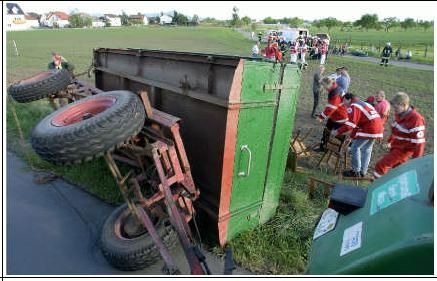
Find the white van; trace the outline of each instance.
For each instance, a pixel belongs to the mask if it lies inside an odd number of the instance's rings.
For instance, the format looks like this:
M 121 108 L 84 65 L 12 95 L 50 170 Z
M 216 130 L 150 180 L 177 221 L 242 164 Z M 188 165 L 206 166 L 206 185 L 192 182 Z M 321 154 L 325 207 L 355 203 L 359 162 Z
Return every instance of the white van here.
M 284 37 L 287 42 L 291 42 L 295 41 L 301 34 L 303 37 L 308 36 L 309 36 L 309 32 L 308 29 L 300 28 L 288 28 L 286 29 L 282 29 L 278 31 L 278 37 Z

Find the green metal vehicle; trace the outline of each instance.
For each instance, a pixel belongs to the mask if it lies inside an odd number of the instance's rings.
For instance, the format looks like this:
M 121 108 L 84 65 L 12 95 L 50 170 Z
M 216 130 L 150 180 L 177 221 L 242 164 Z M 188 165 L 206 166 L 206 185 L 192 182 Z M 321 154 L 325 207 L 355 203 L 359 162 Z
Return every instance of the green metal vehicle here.
M 417 275 L 434 275 L 434 213 L 433 154 L 412 160 L 392 171 L 369 186 L 363 197 L 365 201 L 362 208 L 358 208 L 349 213 L 345 212 L 345 205 L 340 203 L 341 199 L 333 204 L 323 214 L 316 228 L 308 266 L 307 274 L 315 275 L 319 274 L 328 275 L 379 275 L 383 274 L 398 275 L 412 274 Z

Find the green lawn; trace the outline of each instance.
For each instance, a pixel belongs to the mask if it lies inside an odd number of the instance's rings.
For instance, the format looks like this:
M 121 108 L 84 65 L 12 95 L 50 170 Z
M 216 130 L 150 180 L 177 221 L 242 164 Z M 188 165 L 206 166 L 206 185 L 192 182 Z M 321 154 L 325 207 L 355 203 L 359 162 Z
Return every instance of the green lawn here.
M 79 72 L 86 69 L 90 65 L 93 47 L 116 47 L 151 48 L 173 50 L 247 55 L 253 43 L 242 38 L 240 34 L 224 28 L 174 28 L 148 27 L 143 28 L 78 29 L 13 32 L 7 33 L 7 83 L 24 78 L 46 68 L 52 50 L 58 51 L 75 64 Z M 311 244 L 311 236 L 315 221 L 327 202 L 319 195 L 314 201 L 307 200 L 306 183 L 308 173 L 333 181 L 333 177 L 311 168 L 302 173 L 287 172 L 277 214 L 270 222 L 251 231 L 242 234 L 231 242 L 236 260 L 239 264 L 256 272 L 268 274 L 295 274 L 302 273 L 305 267 L 307 254 Z M 7 110 L 7 148 L 17 152 L 36 168 L 43 168 L 59 174 L 108 202 L 120 202 L 121 198 L 110 174 L 102 159 L 69 167 L 57 167 L 40 160 L 30 147 L 27 141 L 32 127 L 51 110 L 46 101 L 39 101 L 27 104 L 18 104 L 8 99 Z M 389 97 L 401 90 L 411 94 L 413 104 L 425 115 L 427 122 L 427 153 L 433 152 L 433 72 L 406 69 L 395 67 L 383 68 L 371 63 L 339 57 L 329 57 L 327 66 L 329 74 L 336 66 L 343 65 L 349 67 L 352 80 L 350 91 L 364 97 L 379 89 L 384 89 Z M 303 73 L 300 97 L 297 114 L 296 129 L 319 126 L 317 122 L 309 118 L 312 101 L 311 82 L 315 64 L 311 61 L 309 69 Z M 13 112 L 15 108 L 25 137 L 25 143 L 19 142 L 19 135 Z M 16 40 L 21 56 L 15 56 L 12 40 Z

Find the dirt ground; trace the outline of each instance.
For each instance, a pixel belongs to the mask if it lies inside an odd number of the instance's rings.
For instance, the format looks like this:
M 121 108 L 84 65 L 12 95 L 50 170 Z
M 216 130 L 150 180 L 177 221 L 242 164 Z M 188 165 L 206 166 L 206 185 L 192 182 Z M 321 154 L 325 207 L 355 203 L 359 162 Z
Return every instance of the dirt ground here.
M 312 86 L 312 76 L 318 64 L 314 61 L 310 61 L 309 69 L 303 71 L 302 76 L 301 91 L 297 107 L 293 134 L 293 138 L 300 132 L 301 138 L 307 135 L 303 142 L 306 147 L 318 147 L 322 135 L 324 124 L 311 117 L 311 113 L 313 101 Z M 376 162 L 389 150 L 383 147 L 391 131 L 390 125 L 393 119 L 393 113 L 385 124 L 384 139 L 378 142 L 374 145 L 371 161 L 369 168 L 369 173 L 373 172 Z M 323 153 L 314 151 L 310 149 L 308 154 L 298 158 L 298 165 L 302 167 L 313 169 L 318 169 L 317 165 Z M 425 154 L 433 152 L 433 128 L 428 125 L 426 133 L 427 143 Z M 321 92 L 318 110 L 318 112 L 323 110 L 326 104 L 327 96 L 327 92 Z M 328 166 L 324 164 L 321 165 L 320 170 L 326 172 L 332 173 L 335 164 L 333 156 Z M 353 83 L 360 85 L 366 83 L 365 79 L 351 75 Z M 350 167 L 350 154 L 348 160 L 348 170 Z M 336 66 L 327 66 L 331 68 Z M 327 71 L 328 74 L 333 71 Z M 426 120 L 429 122 L 433 120 Z

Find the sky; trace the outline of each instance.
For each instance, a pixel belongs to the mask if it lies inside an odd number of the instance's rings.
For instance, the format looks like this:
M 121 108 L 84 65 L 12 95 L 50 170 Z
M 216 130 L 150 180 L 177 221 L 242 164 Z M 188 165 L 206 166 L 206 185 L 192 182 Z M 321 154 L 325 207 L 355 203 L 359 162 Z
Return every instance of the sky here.
M 200 18 L 209 17 L 214 17 L 218 19 L 230 19 L 233 6 L 238 7 L 240 16 L 247 16 L 259 20 L 269 16 L 274 18 L 293 17 L 298 17 L 309 20 L 333 17 L 343 21 L 355 21 L 362 15 L 366 13 L 376 13 L 380 19 L 394 16 L 402 20 L 407 17 L 425 20 L 434 20 L 437 6 L 434 2 L 416 1 L 400 2 L 402 1 L 390 2 L 380 1 L 372 2 L 364 1 L 360 2 L 350 1 L 343 2 L 337 1 L 311 1 L 307 2 L 289 1 L 285 2 L 267 1 L 252 1 L 248 2 L 238 1 L 136 1 L 108 1 L 104 2 L 90 1 L 16 1 L 25 12 L 45 13 L 56 10 L 64 11 L 69 13 L 75 9 L 94 15 L 107 13 L 120 14 L 123 9 L 127 14 L 148 13 L 156 13 L 174 10 L 190 16 L 197 14 Z

